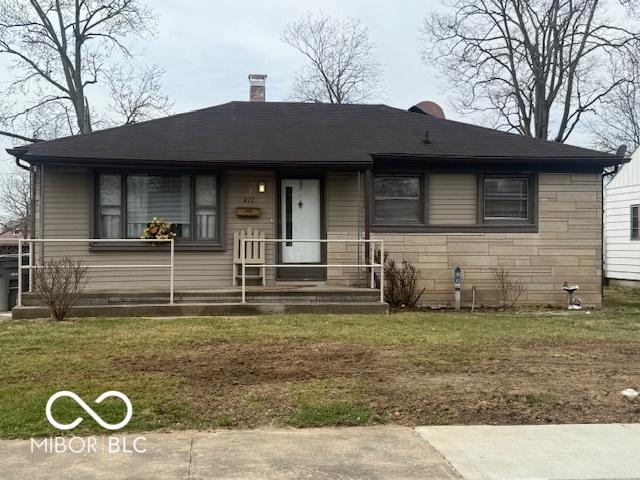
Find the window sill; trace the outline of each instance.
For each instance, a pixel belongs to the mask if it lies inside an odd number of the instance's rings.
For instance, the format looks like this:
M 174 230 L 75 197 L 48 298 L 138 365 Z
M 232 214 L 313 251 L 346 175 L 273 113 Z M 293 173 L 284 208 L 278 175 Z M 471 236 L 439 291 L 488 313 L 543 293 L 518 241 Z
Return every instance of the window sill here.
M 142 242 L 138 243 L 128 242 L 124 242 L 120 244 L 115 242 L 91 242 L 89 251 L 100 252 L 119 251 L 117 252 L 128 251 L 170 251 L 169 244 L 165 242 L 155 245 L 150 242 Z M 225 251 L 227 247 L 223 244 L 218 242 L 183 242 L 177 241 L 174 245 L 174 251 Z
M 387 225 L 371 225 L 371 232 L 376 233 L 449 233 L 453 234 L 458 233 L 538 233 L 538 224 L 485 224 L 463 225 L 421 225 L 405 224 L 403 225 L 393 224 Z

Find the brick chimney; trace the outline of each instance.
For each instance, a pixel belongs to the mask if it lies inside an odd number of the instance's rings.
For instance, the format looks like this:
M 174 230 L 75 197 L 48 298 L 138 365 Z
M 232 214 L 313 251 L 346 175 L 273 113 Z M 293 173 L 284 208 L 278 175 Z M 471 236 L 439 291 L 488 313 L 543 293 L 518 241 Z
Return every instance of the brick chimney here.
M 267 75 L 259 74 L 250 74 L 248 78 L 249 78 L 250 88 L 250 102 L 265 102 L 266 96 L 266 81 Z

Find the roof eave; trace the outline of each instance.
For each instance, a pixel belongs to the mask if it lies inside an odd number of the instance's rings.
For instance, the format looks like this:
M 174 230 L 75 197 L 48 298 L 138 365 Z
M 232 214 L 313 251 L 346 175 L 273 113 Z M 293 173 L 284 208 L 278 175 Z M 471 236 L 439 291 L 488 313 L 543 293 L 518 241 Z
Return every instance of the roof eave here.
M 22 154 L 21 159 L 31 164 L 50 164 L 99 168 L 112 167 L 118 168 L 156 166 L 160 165 L 164 168 L 182 168 L 186 167 L 201 168 L 209 168 L 213 167 L 222 168 L 292 168 L 329 167 L 342 170 L 347 169 L 352 170 L 373 166 L 373 160 L 367 155 L 366 159 L 358 160 L 350 159 L 349 161 L 339 160 L 318 162 L 300 160 L 290 161 L 262 159 L 258 160 L 204 160 L 182 161 L 155 159 L 130 159 L 46 156 Z
M 385 161 L 416 162 L 428 162 L 429 165 L 441 163 L 452 165 L 452 161 L 457 164 L 476 165 L 494 165 L 518 167 L 525 165 L 555 166 L 559 168 L 570 167 L 582 167 L 601 168 L 624 164 L 630 161 L 630 158 L 622 158 L 604 153 L 602 157 L 592 156 L 541 157 L 534 157 L 512 156 L 507 157 L 501 156 L 462 156 L 458 155 L 436 156 L 419 155 L 396 153 L 380 153 L 371 155 L 374 160 Z
M 23 159 L 23 158 L 27 153 L 29 149 L 28 145 L 24 146 L 8 148 L 5 151 L 17 159 Z

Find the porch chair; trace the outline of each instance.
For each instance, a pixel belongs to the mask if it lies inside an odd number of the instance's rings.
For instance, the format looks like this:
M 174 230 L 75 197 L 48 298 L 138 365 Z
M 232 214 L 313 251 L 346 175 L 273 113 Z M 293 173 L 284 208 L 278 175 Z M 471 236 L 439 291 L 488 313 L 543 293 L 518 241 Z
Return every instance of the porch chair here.
M 245 260 L 246 272 L 257 270 L 258 273 L 245 273 L 245 279 L 261 279 L 263 287 L 266 285 L 266 268 L 260 266 L 266 264 L 265 246 L 265 242 L 257 242 L 247 241 L 245 244 Z M 241 282 L 242 275 L 241 240 L 246 239 L 266 239 L 265 232 L 258 231 L 250 227 L 244 230 L 234 232 L 233 265 L 233 275 L 232 279 L 234 288 L 237 284 L 239 280 Z

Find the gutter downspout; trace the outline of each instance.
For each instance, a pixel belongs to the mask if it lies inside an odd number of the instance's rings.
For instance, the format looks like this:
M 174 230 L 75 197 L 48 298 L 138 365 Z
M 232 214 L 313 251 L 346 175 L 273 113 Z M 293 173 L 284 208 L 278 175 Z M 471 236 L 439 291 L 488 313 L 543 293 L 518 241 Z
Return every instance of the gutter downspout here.
M 371 207 L 371 200 L 373 193 L 373 173 L 371 168 L 367 168 L 365 171 L 364 180 L 364 240 L 370 240 L 370 229 Z M 365 257 L 367 264 L 372 264 L 373 260 L 370 255 L 371 249 L 369 243 L 365 243 Z M 370 275 L 374 275 L 373 269 L 367 269 Z
M 17 157 L 15 159 L 15 164 L 20 168 L 24 170 L 30 171 L 31 169 L 31 165 L 25 165 L 21 164 L 21 158 Z
M 363 205 L 362 196 L 362 178 L 361 171 L 362 170 L 358 169 L 357 174 L 357 196 L 358 200 L 357 205 L 357 234 L 358 240 L 363 240 L 362 209 Z M 357 263 L 360 263 L 361 259 L 363 258 L 361 253 L 362 249 L 362 245 L 359 241 L 357 244 Z M 357 282 L 359 286 L 363 281 L 362 274 L 362 269 L 358 267 L 357 278 Z M 365 278 L 364 282 L 366 285 L 366 278 Z M 366 270 L 365 268 L 365 277 L 366 277 Z
M 21 156 L 15 156 L 15 162 L 16 166 L 29 172 L 29 204 L 25 228 L 27 229 L 27 233 L 26 238 L 35 238 L 35 208 L 36 204 L 35 199 L 35 178 L 36 180 L 35 167 L 31 164 L 25 165 L 21 163 L 22 159 Z M 33 283 L 32 270 L 28 270 L 28 291 L 30 292 L 33 287 Z M 23 262 L 23 251 L 18 251 L 18 261 L 21 266 Z M 29 244 L 29 250 L 30 256 L 33 249 L 33 244 Z M 31 255 L 29 261 L 32 261 Z
M 27 222 L 28 224 L 28 238 L 35 238 L 35 172 L 35 168 L 32 164 L 25 165 L 21 163 L 21 158 L 16 156 L 15 161 L 16 166 L 20 168 L 29 172 L 29 187 L 30 203 Z

